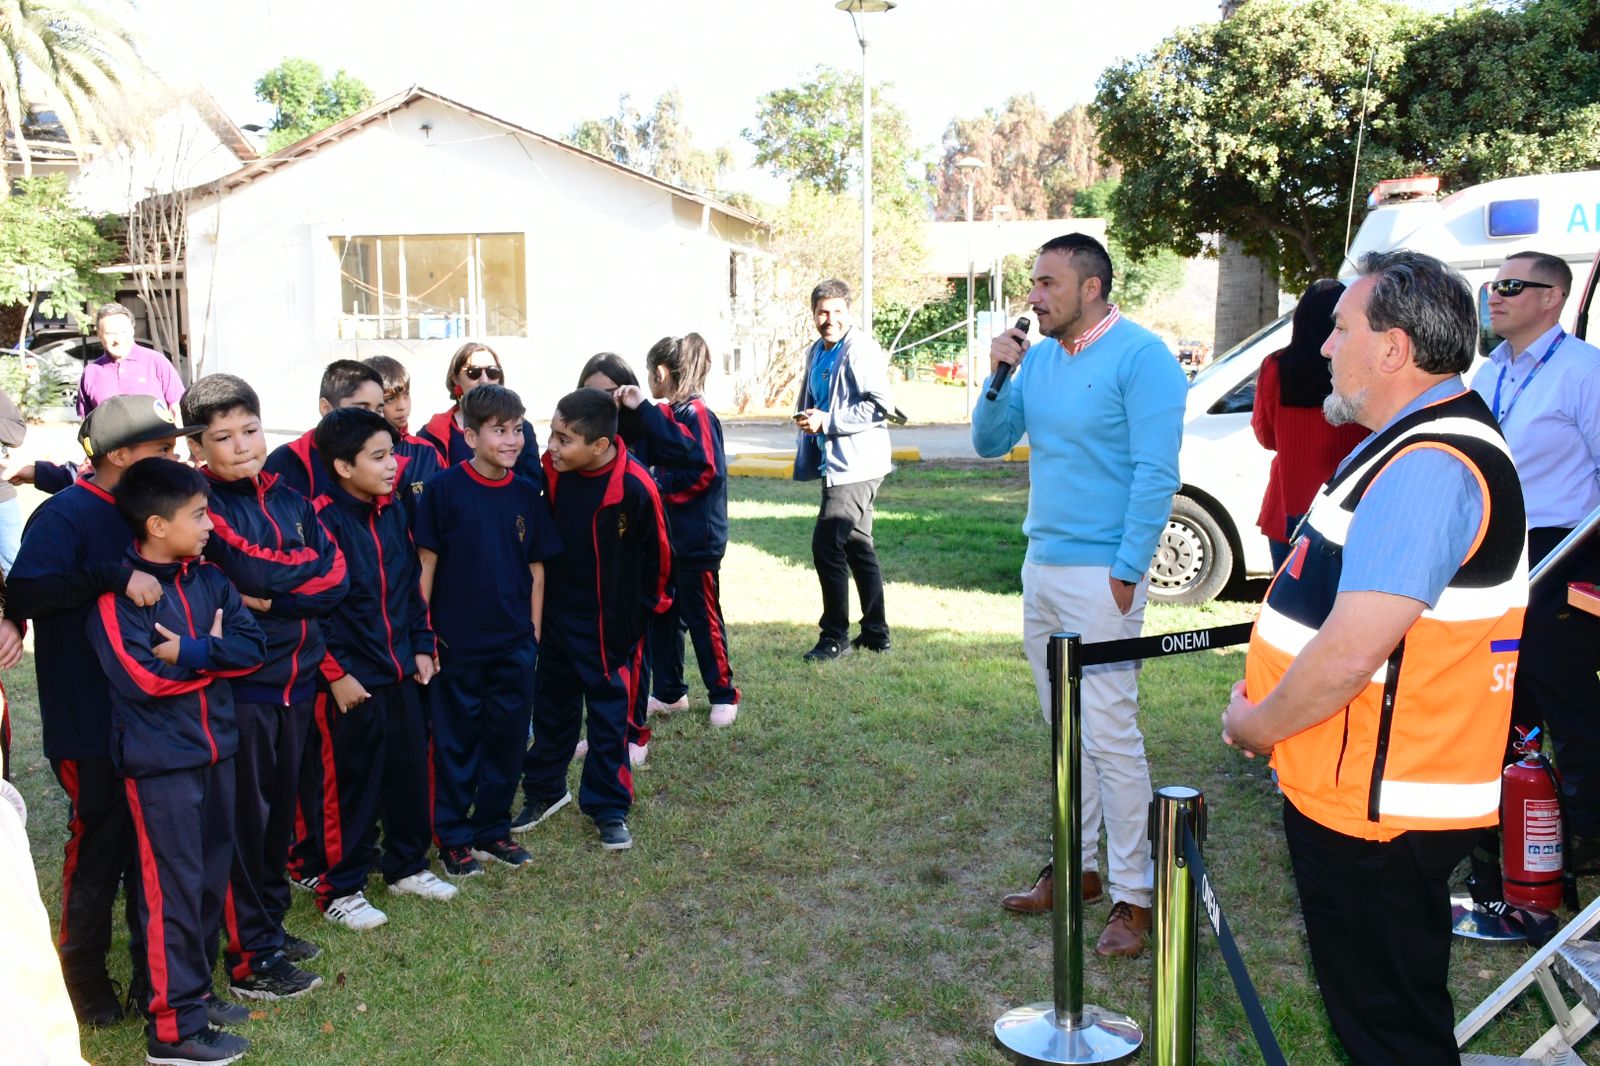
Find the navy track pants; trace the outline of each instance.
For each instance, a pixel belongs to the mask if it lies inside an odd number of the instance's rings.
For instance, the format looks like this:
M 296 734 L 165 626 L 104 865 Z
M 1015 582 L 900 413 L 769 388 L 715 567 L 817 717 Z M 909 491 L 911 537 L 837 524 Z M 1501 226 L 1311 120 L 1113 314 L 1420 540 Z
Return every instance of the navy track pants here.
M 108 758 L 51 760 L 52 769 L 70 801 L 68 837 L 64 850 L 58 952 L 65 982 L 70 989 L 107 973 L 106 959 L 112 942 L 115 905 L 119 884 L 126 884 L 125 919 L 130 931 L 130 951 L 135 975 L 141 970 L 143 951 L 134 895 L 134 839 L 124 782 Z
M 485 846 L 510 836 L 511 808 L 527 742 L 539 652 L 532 640 L 490 658 L 466 657 L 444 649 L 441 654 L 441 669 L 428 686 L 433 738 L 434 788 L 433 833 L 440 848 Z
M 729 659 L 727 632 L 720 604 L 720 576 L 717 568 L 691 568 L 674 565 L 672 581 L 674 591 L 672 606 L 666 613 L 652 616 L 649 625 L 649 659 L 654 697 L 664 703 L 672 703 L 687 694 L 688 688 L 684 678 L 685 655 L 683 633 L 688 632 L 709 700 L 712 704 L 737 704 L 740 698 Z
M 580 808 L 598 823 L 610 816 L 625 816 L 633 803 L 633 784 L 626 746 L 632 710 L 639 704 L 644 642 L 636 644 L 622 665 L 614 667 L 609 674 L 601 673 L 599 648 L 588 649 L 592 654 L 570 652 L 571 636 L 548 638 L 539 662 L 537 692 L 533 718 L 534 738 L 524 763 L 524 790 L 530 803 L 550 803 L 566 793 L 566 774 L 575 750 L 580 724 L 586 727 L 589 746 L 582 773 L 579 798 Z

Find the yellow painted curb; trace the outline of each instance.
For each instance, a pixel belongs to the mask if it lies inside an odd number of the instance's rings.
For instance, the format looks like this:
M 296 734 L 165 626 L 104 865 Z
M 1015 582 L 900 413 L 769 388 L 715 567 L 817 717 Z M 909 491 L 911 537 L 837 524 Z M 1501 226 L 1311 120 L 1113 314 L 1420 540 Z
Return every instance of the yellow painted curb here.
M 1030 455 L 1030 445 L 1018 445 L 1013 447 L 1009 453 L 1004 457 L 1004 461 L 1009 462 L 1025 462 L 1029 461 Z
M 788 455 L 738 455 L 729 460 L 727 470 L 729 476 L 740 477 L 761 477 L 787 480 L 793 477 L 793 457 Z
M 896 461 L 905 462 L 920 462 L 922 458 L 919 448 L 913 446 L 911 447 L 894 448 L 892 451 L 892 459 Z

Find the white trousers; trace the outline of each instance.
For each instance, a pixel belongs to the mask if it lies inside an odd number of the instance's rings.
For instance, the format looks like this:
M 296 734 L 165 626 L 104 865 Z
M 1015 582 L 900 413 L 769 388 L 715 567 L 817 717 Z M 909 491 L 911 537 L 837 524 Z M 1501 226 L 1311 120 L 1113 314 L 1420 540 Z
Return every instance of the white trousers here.
M 1082 808 L 1080 814 L 1085 870 L 1098 870 L 1097 850 L 1102 821 L 1106 832 L 1109 888 L 1112 900 L 1149 908 L 1153 893 L 1153 865 L 1147 839 L 1148 806 L 1153 795 L 1142 735 L 1137 727 L 1138 663 L 1086 667 L 1081 685 L 1082 758 L 1080 767 Z M 1024 563 L 1022 574 L 1024 612 L 1023 639 L 1045 722 L 1050 720 L 1050 691 L 1046 660 L 1049 636 L 1060 631 L 1079 633 L 1087 643 L 1139 636 L 1142 627 L 1148 579 L 1139 582 L 1128 615 L 1120 613 L 1109 589 L 1109 567 L 1083 566 L 1066 567 Z

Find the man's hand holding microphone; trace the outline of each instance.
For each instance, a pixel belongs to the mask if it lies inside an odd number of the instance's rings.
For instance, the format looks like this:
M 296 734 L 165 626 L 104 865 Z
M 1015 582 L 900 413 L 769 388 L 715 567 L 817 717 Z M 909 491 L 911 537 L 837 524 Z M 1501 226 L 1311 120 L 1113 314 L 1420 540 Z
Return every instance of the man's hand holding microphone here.
M 1012 372 L 1021 361 L 1029 347 L 1028 334 L 1031 324 L 1026 316 L 1019 318 L 1015 326 L 993 339 L 991 343 L 991 384 L 986 394 L 989 401 L 997 400 L 999 392 Z

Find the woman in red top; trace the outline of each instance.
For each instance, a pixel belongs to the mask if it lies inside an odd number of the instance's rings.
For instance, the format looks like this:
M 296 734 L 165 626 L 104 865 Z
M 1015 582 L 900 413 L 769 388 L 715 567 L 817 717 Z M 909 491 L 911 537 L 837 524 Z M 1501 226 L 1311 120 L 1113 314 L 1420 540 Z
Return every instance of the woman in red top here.
M 1337 466 L 1369 432 L 1359 425 L 1329 426 L 1321 405 L 1331 392 L 1331 366 L 1320 350 L 1332 329 L 1332 310 L 1346 287 L 1339 281 L 1321 278 L 1309 287 L 1295 310 L 1289 346 L 1266 357 L 1258 375 L 1251 425 L 1260 444 L 1275 453 L 1257 525 L 1270 542 L 1274 570 L 1280 568 L 1290 552 L 1293 531 L 1308 510 L 1312 499 Z

